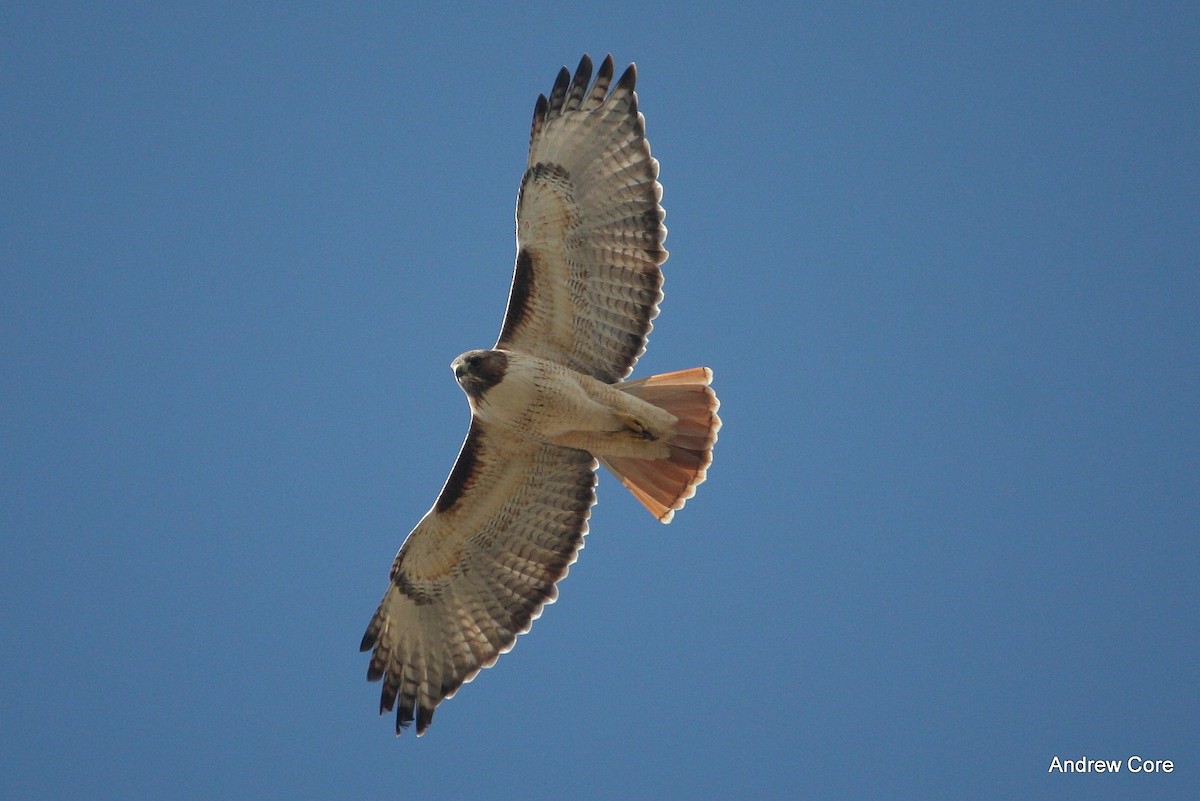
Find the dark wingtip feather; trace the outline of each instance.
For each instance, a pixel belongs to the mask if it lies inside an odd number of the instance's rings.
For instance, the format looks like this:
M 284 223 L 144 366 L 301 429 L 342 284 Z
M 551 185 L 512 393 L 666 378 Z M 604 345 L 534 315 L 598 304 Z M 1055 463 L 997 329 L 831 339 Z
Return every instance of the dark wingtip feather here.
M 593 64 L 589 55 L 585 53 L 581 58 L 576 70 L 574 83 L 582 84 L 585 89 L 590 80 L 593 69 Z
M 607 54 L 598 71 L 591 91 L 581 107 L 586 112 L 600 107 L 604 100 L 611 82 L 614 70 L 614 62 L 611 54 Z
M 578 110 L 581 106 L 588 89 L 593 67 L 590 57 L 585 53 L 581 59 L 568 89 L 564 107 L 566 111 Z
M 531 124 L 530 141 L 531 146 L 535 140 L 545 120 L 548 106 L 548 100 L 544 94 L 539 94 L 535 107 Z
M 396 734 L 399 735 L 412 724 L 414 719 L 413 712 L 413 699 L 406 697 L 401 697 L 400 702 L 396 709 Z
M 634 91 L 637 77 L 636 63 L 631 63 L 626 69 L 620 78 L 617 83 L 616 90 L 621 90 Z
M 380 698 L 379 714 L 382 715 L 390 711 L 394 708 L 397 691 L 397 687 L 389 682 L 385 682 L 381 689 Z
M 360 643 L 360 652 L 365 652 L 373 648 L 377 641 L 378 637 L 378 631 L 373 620 L 372 623 L 365 632 Z
M 563 103 L 571 78 L 571 74 L 564 65 L 560 70 L 557 76 L 550 95 L 548 112 L 551 117 L 555 116 L 561 111 Z
M 638 104 L 635 90 L 637 75 L 636 63 L 631 63 L 626 69 L 618 81 L 609 98 L 621 98 L 628 103 L 628 113 L 635 117 L 635 131 L 640 138 L 645 136 L 644 125 L 638 114 Z
M 418 737 L 424 734 L 431 723 L 434 713 L 434 708 L 422 705 L 418 710 L 417 719 L 417 725 L 416 732 Z

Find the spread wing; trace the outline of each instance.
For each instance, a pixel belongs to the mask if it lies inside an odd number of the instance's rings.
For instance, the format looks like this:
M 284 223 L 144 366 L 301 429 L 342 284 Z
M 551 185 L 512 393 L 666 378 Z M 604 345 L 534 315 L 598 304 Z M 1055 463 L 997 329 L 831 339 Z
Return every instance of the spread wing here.
M 608 94 L 613 74 L 613 58 L 606 57 L 589 88 L 593 64 L 585 54 L 573 76 L 563 67 L 548 98 L 540 95 L 534 112 L 528 167 L 523 178 L 517 205 L 517 257 L 510 297 L 497 348 L 517 350 L 555 361 L 611 384 L 628 375 L 644 348 L 662 297 L 660 265 L 667 259 L 657 162 L 651 155 L 635 93 L 636 69 L 631 64 Z
M 528 630 L 545 605 L 557 597 L 556 582 L 565 576 L 583 543 L 594 495 L 596 461 L 587 452 L 526 441 L 486 427 L 477 420 L 473 422 L 454 467 L 435 504 L 405 540 L 392 566 L 391 583 L 361 642 L 362 651 L 374 648 L 368 670 L 368 680 L 383 680 L 380 713 L 396 709 L 396 733 L 416 721 L 418 736 L 428 727 L 438 704 L 513 647 L 516 637 Z

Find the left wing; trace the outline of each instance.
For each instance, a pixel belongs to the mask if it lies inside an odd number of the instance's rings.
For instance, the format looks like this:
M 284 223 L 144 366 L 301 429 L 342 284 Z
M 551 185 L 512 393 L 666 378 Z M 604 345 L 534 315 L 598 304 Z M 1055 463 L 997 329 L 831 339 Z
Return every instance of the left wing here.
M 396 709 L 396 734 L 416 720 L 418 736 L 426 730 L 439 703 L 513 647 L 517 635 L 527 632 L 545 605 L 557 597 L 556 583 L 565 575 L 582 545 L 594 496 L 596 461 L 586 452 L 519 439 L 474 420 L 454 467 L 436 503 L 404 541 L 392 567 L 391 583 L 363 638 L 360 650 L 374 649 L 368 669 L 368 681 L 383 680 L 380 713 Z
M 557 362 L 608 383 L 627 377 L 643 350 L 663 293 L 660 265 L 667 259 L 657 162 L 651 155 L 635 92 L 636 68 L 631 64 L 608 94 L 613 74 L 613 58 L 607 56 L 589 89 L 593 64 L 585 54 L 573 76 L 563 67 L 548 99 L 540 95 L 534 112 L 528 167 L 522 181 L 517 207 L 517 258 L 509 301 L 497 348 L 517 350 Z

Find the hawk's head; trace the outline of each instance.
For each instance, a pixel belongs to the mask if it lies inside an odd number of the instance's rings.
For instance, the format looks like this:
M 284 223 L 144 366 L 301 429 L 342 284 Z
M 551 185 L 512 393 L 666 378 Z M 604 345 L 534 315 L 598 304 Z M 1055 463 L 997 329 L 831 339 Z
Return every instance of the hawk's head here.
M 451 364 L 456 379 L 466 394 L 473 399 L 479 399 L 489 389 L 501 381 L 505 374 L 508 364 L 508 356 L 501 350 L 471 350 L 457 357 Z

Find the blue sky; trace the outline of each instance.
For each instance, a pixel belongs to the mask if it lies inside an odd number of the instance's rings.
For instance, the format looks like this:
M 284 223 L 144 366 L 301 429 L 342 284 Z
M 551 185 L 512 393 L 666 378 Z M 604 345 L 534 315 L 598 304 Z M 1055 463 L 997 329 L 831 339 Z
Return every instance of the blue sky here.
M 1039 10 L 958 4 L 740 4 L 716 7 L 619 3 L 415 10 L 403 5 L 7 5 L 0 13 L 0 410 L 0 644 L 0 797 L 25 799 L 100 798 L 566 797 L 1186 798 L 1199 792 L 1200 488 L 1200 17 L 1194 4 L 1046 4 Z M 708 483 L 668 528 L 657 524 L 606 474 L 584 552 L 530 636 L 440 709 L 428 736 L 394 738 L 356 645 L 385 585 L 393 552 L 443 484 L 469 419 L 447 364 L 458 353 L 496 340 L 512 268 L 514 204 L 535 97 L 584 52 L 639 63 L 639 93 L 669 212 L 666 298 L 639 375 L 704 364 L 714 368 L 725 423 Z M 1049 775 L 1052 757 L 1124 759 L 1133 754 L 1176 761 L 1172 775 Z

